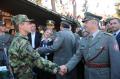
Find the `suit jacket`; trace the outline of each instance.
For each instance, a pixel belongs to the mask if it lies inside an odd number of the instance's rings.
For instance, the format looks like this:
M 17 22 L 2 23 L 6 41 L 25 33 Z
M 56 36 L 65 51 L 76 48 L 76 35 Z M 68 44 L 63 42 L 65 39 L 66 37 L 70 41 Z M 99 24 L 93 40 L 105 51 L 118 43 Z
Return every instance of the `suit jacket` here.
M 119 48 L 120 50 L 120 31 L 116 37 L 117 43 L 118 41 Z
M 82 38 L 81 43 L 80 41 L 80 45 L 76 53 L 66 65 L 69 71 L 71 71 L 77 64 L 81 59 L 83 57 L 86 63 L 87 62 L 89 61 L 90 63 L 105 64 L 103 63 L 108 64 L 110 65 L 110 67 L 100 68 L 94 68 L 94 67 L 92 68 L 85 65 L 85 79 L 120 79 L 120 71 L 119 66 L 120 68 L 120 62 L 118 61 L 120 58 L 120 53 L 116 39 L 111 35 L 107 33 L 103 32 L 100 31 L 96 36 L 91 42 L 88 42 L 88 37 Z M 90 60 L 94 58 L 94 60 L 90 61 Z
M 35 48 L 34 49 L 38 48 L 40 46 L 40 42 L 41 40 L 42 34 L 38 32 L 35 32 Z M 29 33 L 28 36 L 28 41 L 30 41 L 30 45 L 32 41 L 31 37 L 31 33 Z
M 41 40 L 40 45 L 40 47 L 43 47 L 43 44 L 47 45 L 47 46 L 51 46 L 53 44 L 53 40 L 51 39 L 49 40 L 48 40 L 46 44 L 44 42 L 44 40 Z
M 45 40 L 41 40 L 40 45 L 40 47 L 45 47 L 42 45 L 49 46 L 53 45 L 53 40 L 51 38 L 50 41 L 49 39 L 46 43 Z M 54 53 L 50 53 L 48 56 L 47 54 L 48 60 L 53 61 L 53 57 Z M 45 54 L 41 54 L 41 55 L 44 59 L 46 55 Z M 48 51 L 48 53 L 49 53 L 49 52 Z

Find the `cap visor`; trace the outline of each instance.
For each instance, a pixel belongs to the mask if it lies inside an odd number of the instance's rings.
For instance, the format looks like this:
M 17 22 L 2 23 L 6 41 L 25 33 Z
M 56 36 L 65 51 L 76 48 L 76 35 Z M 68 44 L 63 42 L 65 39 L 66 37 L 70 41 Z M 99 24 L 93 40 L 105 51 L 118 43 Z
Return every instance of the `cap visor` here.
M 86 19 L 83 19 L 82 21 L 83 23 L 89 20 Z
M 28 19 L 24 22 L 32 22 L 36 20 L 33 19 Z

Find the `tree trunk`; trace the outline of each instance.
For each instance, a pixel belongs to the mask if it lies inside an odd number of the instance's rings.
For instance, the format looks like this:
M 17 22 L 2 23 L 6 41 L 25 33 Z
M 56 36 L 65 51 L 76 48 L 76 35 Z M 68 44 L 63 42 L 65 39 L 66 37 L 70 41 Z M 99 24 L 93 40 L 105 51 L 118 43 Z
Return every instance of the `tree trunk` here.
M 52 10 L 56 12 L 55 4 L 55 0 L 51 0 L 51 2 Z
M 87 12 L 88 8 L 88 3 L 87 5 L 88 1 L 86 0 L 85 1 L 83 5 L 83 12 Z
M 73 16 L 75 19 L 76 15 L 76 0 L 74 0 L 72 4 L 73 4 Z

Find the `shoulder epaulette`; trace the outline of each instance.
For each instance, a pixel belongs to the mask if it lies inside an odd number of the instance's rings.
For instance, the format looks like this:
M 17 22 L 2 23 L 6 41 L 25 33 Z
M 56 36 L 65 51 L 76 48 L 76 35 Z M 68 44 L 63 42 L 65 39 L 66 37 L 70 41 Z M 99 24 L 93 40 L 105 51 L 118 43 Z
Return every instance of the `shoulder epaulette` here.
M 110 33 L 104 32 L 104 34 L 111 36 L 113 35 Z

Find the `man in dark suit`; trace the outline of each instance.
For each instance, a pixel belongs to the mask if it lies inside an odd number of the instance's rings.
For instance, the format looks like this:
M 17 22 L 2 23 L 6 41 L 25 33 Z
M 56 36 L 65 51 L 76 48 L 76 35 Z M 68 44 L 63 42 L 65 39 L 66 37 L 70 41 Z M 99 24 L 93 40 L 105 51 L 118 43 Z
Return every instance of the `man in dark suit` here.
M 28 34 L 28 40 L 29 40 L 31 44 L 34 49 L 38 48 L 40 46 L 40 42 L 41 40 L 42 34 L 40 34 L 40 33 L 36 31 L 36 26 L 35 22 L 32 22 L 32 32 Z
M 61 22 L 61 26 L 60 27 L 61 31 L 58 32 L 54 41 L 53 40 L 53 45 L 46 47 L 42 47 L 38 49 L 40 52 L 41 53 L 47 53 L 50 52 L 48 53 L 54 52 L 53 62 L 54 62 L 59 65 L 61 65 L 67 63 L 69 59 L 73 56 L 73 54 L 75 47 L 75 37 L 72 31 L 68 29 L 70 28 L 70 27 L 69 23 L 68 23 L 64 21 L 65 22 Z M 73 72 L 71 72 L 65 75 L 66 76 L 61 76 L 57 74 L 56 77 L 56 79 L 74 79 L 73 76 Z
M 112 25 L 113 35 L 115 36 L 119 46 L 119 50 L 120 48 L 120 19 L 118 18 L 112 18 L 110 21 L 111 27 Z

